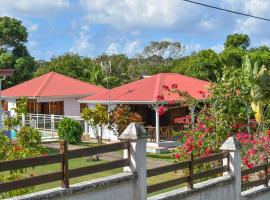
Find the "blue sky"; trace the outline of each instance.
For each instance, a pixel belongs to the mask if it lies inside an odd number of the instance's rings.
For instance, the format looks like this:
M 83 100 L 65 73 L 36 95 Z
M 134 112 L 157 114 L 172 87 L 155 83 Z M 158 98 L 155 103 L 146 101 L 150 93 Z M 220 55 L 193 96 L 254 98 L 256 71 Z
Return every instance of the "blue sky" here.
M 164 40 L 179 41 L 185 45 L 185 54 L 202 49 L 211 48 L 218 52 L 222 50 L 224 41 L 227 35 L 238 32 L 249 34 L 252 42 L 250 46 L 270 45 L 270 22 L 267 22 L 214 10 L 187 3 L 180 0 L 11 0 L 0 0 L 0 16 L 8 16 L 20 19 L 27 28 L 29 33 L 28 49 L 35 58 L 48 60 L 53 56 L 57 56 L 67 52 L 74 52 L 84 56 L 94 57 L 103 53 L 124 53 L 129 56 L 133 56 L 141 52 L 144 46 L 151 41 L 155 40 L 159 41 Z M 270 0 L 198 0 L 196 1 L 263 17 L 270 18 Z

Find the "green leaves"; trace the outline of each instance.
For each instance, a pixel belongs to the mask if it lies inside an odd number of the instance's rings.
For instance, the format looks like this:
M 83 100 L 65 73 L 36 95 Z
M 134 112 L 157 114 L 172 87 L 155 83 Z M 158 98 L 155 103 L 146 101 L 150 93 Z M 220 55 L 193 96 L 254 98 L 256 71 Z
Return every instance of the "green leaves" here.
M 81 143 L 81 137 L 83 133 L 82 127 L 81 126 L 79 122 L 75 120 L 69 118 L 65 118 L 61 120 L 58 125 L 58 134 L 60 139 L 63 139 L 67 141 L 68 143 L 73 144 L 77 144 Z

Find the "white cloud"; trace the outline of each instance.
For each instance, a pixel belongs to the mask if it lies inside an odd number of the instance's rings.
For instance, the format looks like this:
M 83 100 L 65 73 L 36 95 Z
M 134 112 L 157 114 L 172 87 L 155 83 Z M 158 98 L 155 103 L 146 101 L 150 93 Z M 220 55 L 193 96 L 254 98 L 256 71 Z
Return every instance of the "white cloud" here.
M 60 9 L 69 7 L 69 0 L 1 0 L 0 15 L 1 16 L 5 15 L 12 16 L 20 16 L 24 15 L 37 16 L 49 16 L 53 13 Z
M 142 49 L 141 42 L 138 40 L 134 40 L 136 41 L 126 41 L 125 43 L 121 43 L 113 42 L 109 44 L 105 51 L 105 53 L 110 54 L 108 55 L 115 54 L 123 53 L 129 56 L 133 56 L 142 51 Z
M 153 31 L 154 30 L 166 32 L 177 32 L 182 34 L 197 35 L 201 36 L 203 34 L 209 36 L 213 35 L 228 34 L 238 32 L 249 34 L 255 38 L 254 40 L 259 40 L 266 37 L 270 34 L 269 23 L 262 21 L 250 18 L 215 10 L 179 0 L 116 0 L 80 0 L 80 5 L 85 12 L 84 14 L 89 23 L 96 24 L 103 24 L 111 26 L 121 31 L 129 31 L 131 32 L 135 30 L 141 32 L 149 30 Z M 208 0 L 202 0 L 201 2 L 220 7 L 250 14 L 258 16 L 270 18 L 270 0 L 222 0 L 218 1 Z
M 95 44 L 91 41 L 91 37 L 89 33 L 90 27 L 86 25 L 84 25 L 83 27 L 82 25 L 79 35 L 79 37 L 75 39 L 73 46 L 70 49 L 71 52 L 74 52 L 79 54 L 88 56 L 92 55 L 93 52 L 95 48 Z

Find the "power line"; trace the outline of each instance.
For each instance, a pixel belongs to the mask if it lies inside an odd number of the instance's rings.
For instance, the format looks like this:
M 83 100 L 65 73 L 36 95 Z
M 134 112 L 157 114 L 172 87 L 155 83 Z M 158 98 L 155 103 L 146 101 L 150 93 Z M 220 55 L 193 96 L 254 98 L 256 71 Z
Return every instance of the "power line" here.
M 218 7 L 202 3 L 190 0 L 184 0 L 182 1 L 188 2 L 194 4 L 195 4 L 206 7 L 214 9 L 219 10 L 226 12 L 227 12 L 240 15 L 253 18 L 262 20 L 270 22 L 270 19 L 265 18 L 252 15 L 245 13 L 243 13 L 236 11 L 231 10 Z

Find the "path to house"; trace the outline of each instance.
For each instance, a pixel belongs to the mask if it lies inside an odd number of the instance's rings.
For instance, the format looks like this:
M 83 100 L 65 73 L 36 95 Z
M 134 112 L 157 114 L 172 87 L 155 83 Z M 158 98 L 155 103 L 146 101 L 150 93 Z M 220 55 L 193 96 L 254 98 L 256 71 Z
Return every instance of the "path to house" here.
M 157 159 L 151 158 L 147 158 L 147 167 L 148 169 L 153 168 L 170 164 L 170 162 L 166 160 Z M 122 154 L 119 152 L 108 152 L 110 153 L 105 153 L 100 155 L 100 159 L 102 160 L 111 161 L 115 160 L 120 159 L 122 158 Z M 44 146 L 51 148 L 59 149 L 59 144 L 57 143 L 46 143 L 48 144 L 44 144 Z M 88 146 L 84 146 L 70 145 L 69 143 L 68 148 L 70 150 L 81 148 L 84 148 Z

